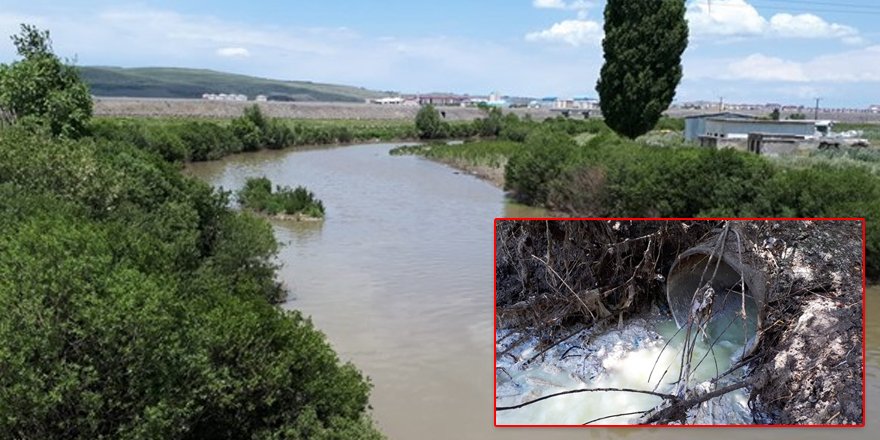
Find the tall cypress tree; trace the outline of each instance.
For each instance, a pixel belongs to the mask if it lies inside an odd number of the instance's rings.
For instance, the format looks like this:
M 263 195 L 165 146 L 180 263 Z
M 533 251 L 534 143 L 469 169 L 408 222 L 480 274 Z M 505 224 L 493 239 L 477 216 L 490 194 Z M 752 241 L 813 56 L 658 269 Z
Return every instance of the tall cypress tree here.
M 675 97 L 675 90 L 682 77 L 681 57 L 688 44 L 688 28 L 685 16 L 685 0 L 608 0 L 605 10 L 605 16 L 603 48 L 605 60 L 597 86 L 603 115 L 608 126 L 623 136 L 634 138 L 650 131 Z

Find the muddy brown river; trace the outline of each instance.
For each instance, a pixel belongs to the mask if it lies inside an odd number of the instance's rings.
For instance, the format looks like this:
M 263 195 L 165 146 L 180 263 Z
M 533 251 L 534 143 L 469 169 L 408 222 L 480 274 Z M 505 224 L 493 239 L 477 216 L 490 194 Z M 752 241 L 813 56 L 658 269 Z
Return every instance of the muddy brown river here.
M 543 211 L 507 203 L 501 191 L 485 182 L 433 162 L 409 156 L 395 157 L 387 155 L 393 144 L 370 144 L 303 151 L 267 152 L 239 155 L 220 161 L 192 165 L 188 172 L 214 185 L 237 190 L 247 178 L 264 175 L 280 185 L 305 185 L 324 201 L 328 217 L 321 223 L 273 222 L 276 235 L 283 244 L 280 275 L 292 293 L 284 307 L 302 310 L 323 331 L 343 359 L 352 361 L 371 378 L 374 385 L 371 401 L 378 425 L 391 439 L 526 439 L 626 438 L 639 439 L 752 439 L 765 433 L 746 429 L 567 429 L 493 428 L 493 235 L 493 219 L 500 216 L 523 217 L 543 215 Z M 880 417 L 880 325 L 880 289 L 873 287 L 868 292 L 868 429 L 783 429 L 772 431 L 776 439 L 866 439 Z

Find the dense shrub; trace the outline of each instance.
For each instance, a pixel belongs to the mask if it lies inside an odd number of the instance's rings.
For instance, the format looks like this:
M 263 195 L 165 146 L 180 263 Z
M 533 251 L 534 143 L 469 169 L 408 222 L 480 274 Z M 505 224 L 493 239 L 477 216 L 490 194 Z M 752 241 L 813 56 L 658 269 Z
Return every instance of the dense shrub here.
M 514 195 L 522 202 L 539 205 L 546 204 L 549 191 L 549 184 L 552 180 L 557 178 L 568 165 L 576 154 L 576 149 L 571 138 L 566 135 L 550 129 L 536 130 L 529 134 L 525 144 L 526 146 L 511 156 L 505 170 L 505 183 L 506 189 L 513 191 Z
M 514 114 L 510 113 L 506 119 L 499 108 L 488 109 L 486 117 L 477 119 L 473 122 L 477 129 L 477 133 L 483 137 L 497 137 L 501 131 L 503 126 L 509 124 L 513 125 L 519 123 L 518 117 Z
M 184 122 L 171 128 L 189 149 L 189 156 L 192 161 L 202 161 L 215 160 L 230 154 L 242 151 L 245 147 L 236 135 L 228 128 L 215 123 L 205 122 Z
M 324 216 L 324 207 L 322 202 L 316 198 L 313 193 L 300 186 L 294 188 L 278 186 L 273 193 L 271 181 L 267 177 L 249 178 L 238 192 L 238 199 L 242 206 L 255 211 L 275 215 L 282 213 L 289 215 L 301 214 L 313 218 L 320 218 Z
M 21 59 L 10 64 L 0 64 L 0 113 L 7 112 L 32 131 L 50 133 L 55 136 L 72 137 L 80 137 L 86 133 L 88 122 L 92 115 L 92 102 L 87 85 L 80 80 L 78 72 L 75 67 L 63 62 L 52 50 L 52 43 L 48 31 L 42 31 L 31 25 L 21 24 L 21 34 L 12 36 L 12 40 Z
M 233 119 L 230 125 L 231 131 L 237 139 L 241 142 L 243 151 L 257 151 L 264 146 L 264 135 L 262 129 L 249 119 L 244 117 Z
M 379 438 L 367 414 L 369 384 L 353 366 L 341 363 L 322 334 L 297 312 L 286 312 L 270 305 L 284 296 L 275 279 L 274 257 L 277 247 L 270 225 L 246 213 L 228 209 L 227 195 L 181 175 L 178 168 L 142 147 L 123 142 L 114 125 L 98 126 L 118 140 L 98 136 L 74 141 L 36 136 L 14 128 L 0 131 L 0 286 L 0 416 L 0 432 L 31 438 L 169 438 L 192 439 L 289 438 Z
M 90 133 L 96 140 L 106 140 L 127 143 L 157 154 L 168 161 L 200 161 L 213 160 L 242 151 L 242 144 L 238 137 L 227 127 L 216 123 L 196 121 L 154 123 L 146 120 L 102 118 L 92 121 L 90 125 Z
M 435 107 L 429 104 L 420 109 L 415 119 L 415 125 L 420 139 L 437 139 L 446 137 L 443 122 L 439 113 Z
M 245 108 L 243 115 L 231 121 L 230 126 L 232 132 L 240 141 L 244 151 L 257 151 L 263 148 L 274 149 L 282 149 L 295 144 L 295 132 L 286 124 L 277 118 L 266 118 L 257 104 Z
M 654 130 L 684 131 L 685 127 L 685 120 L 682 118 L 674 118 L 666 116 L 662 116 L 657 123 L 654 128 Z
M 728 149 L 719 150 L 684 147 L 656 148 L 622 139 L 612 134 L 602 134 L 580 147 L 570 140 L 558 137 L 534 138 L 511 156 L 506 169 L 506 186 L 521 200 L 578 215 L 608 217 L 864 217 L 868 219 L 868 255 L 869 277 L 880 277 L 880 228 L 871 219 L 880 218 L 880 177 L 871 166 L 844 162 L 838 163 L 820 160 L 777 161 Z

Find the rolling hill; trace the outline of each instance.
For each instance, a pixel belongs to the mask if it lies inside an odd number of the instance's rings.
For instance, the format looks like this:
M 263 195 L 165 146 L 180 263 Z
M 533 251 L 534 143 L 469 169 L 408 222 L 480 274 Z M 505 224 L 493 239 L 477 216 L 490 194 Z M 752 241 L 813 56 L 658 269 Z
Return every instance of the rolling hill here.
M 145 68 L 129 68 L 94 66 L 79 67 L 81 77 L 90 86 L 92 94 L 96 96 L 120 97 L 175 98 L 201 98 L 203 93 L 231 93 L 248 95 L 251 100 L 260 93 L 276 100 L 343 102 L 361 102 L 365 99 L 386 96 L 385 93 L 350 86 L 316 83 L 304 81 L 282 81 L 201 69 L 149 67 Z

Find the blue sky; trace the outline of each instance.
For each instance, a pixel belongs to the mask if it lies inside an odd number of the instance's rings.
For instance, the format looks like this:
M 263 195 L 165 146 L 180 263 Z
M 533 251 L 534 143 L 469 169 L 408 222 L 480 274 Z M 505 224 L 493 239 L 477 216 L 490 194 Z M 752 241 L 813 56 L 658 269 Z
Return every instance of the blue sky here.
M 126 2 L 97 0 L 66 2 L 4 0 L 0 12 L 0 34 L 15 34 L 21 21 L 51 29 L 57 54 L 76 59 L 79 65 L 168 66 L 208 68 L 273 78 L 342 83 L 377 89 L 410 92 L 446 91 L 481 94 L 496 90 L 506 94 L 537 96 L 595 95 L 594 87 L 602 61 L 601 41 L 603 0 L 447 0 L 441 3 L 406 0 L 353 0 L 233 2 L 229 1 L 156 1 Z M 862 107 L 880 103 L 880 9 L 880 2 L 869 0 L 687 0 L 691 40 L 684 58 L 685 77 L 678 90 L 677 101 L 716 100 L 722 95 L 727 102 L 777 102 L 812 105 L 814 97 L 822 97 L 824 107 Z M 15 59 L 11 43 L 0 45 L 0 61 Z

